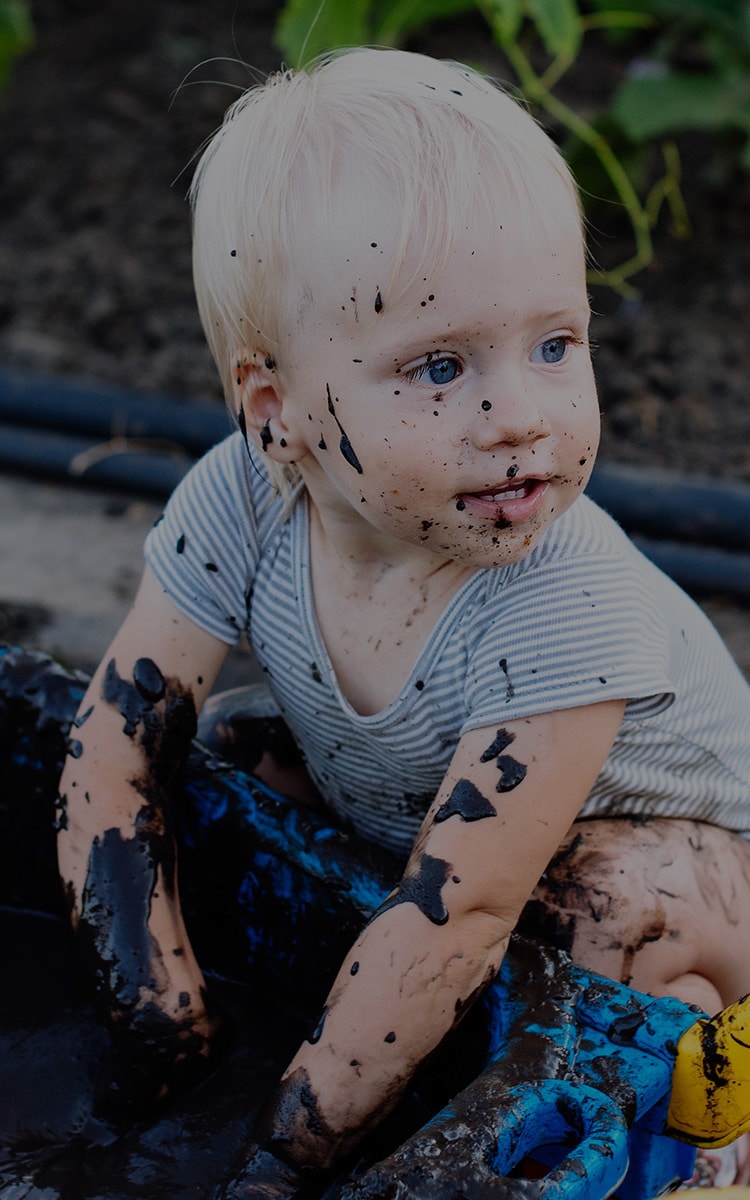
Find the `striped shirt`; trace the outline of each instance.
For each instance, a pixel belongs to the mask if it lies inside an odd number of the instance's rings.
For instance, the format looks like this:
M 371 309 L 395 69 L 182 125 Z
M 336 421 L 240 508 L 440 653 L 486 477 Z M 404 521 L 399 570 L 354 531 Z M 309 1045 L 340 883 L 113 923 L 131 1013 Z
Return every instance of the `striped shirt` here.
M 503 722 L 615 698 L 628 700 L 623 721 L 610 755 L 581 811 L 582 816 L 662 816 L 700 819 L 743 832 L 750 830 L 750 689 L 712 625 L 694 602 L 634 547 L 614 521 L 583 495 L 550 528 L 526 559 L 505 567 L 478 570 L 450 600 L 397 697 L 375 715 L 359 715 L 341 693 L 317 624 L 311 588 L 307 497 L 302 488 L 288 520 L 260 460 L 237 433 L 216 447 L 182 481 L 146 543 L 146 559 L 169 596 L 188 617 L 219 640 L 232 645 L 245 630 L 281 710 L 300 746 L 315 783 L 336 816 L 364 836 L 403 853 L 409 849 L 463 732 L 485 726 L 492 737 Z

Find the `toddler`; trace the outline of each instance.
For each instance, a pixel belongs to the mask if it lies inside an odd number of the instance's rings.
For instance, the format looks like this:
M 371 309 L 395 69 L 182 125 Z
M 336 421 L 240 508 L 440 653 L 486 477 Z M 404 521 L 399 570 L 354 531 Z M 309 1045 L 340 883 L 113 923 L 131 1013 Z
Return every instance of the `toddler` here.
M 359 49 L 330 58 L 307 72 L 282 72 L 238 99 L 202 157 L 193 186 L 195 286 L 204 326 L 238 429 L 191 470 L 147 541 L 143 585 L 88 691 L 61 786 L 65 815 L 58 851 L 74 924 L 94 964 L 116 1033 L 165 1090 L 206 1056 L 215 1030 L 180 914 L 168 799 L 201 710 L 230 646 L 245 630 L 305 769 L 263 755 L 257 772 L 295 795 L 318 796 L 340 822 L 404 855 L 404 876 L 343 961 L 319 1024 L 287 1069 L 229 1194 L 289 1196 L 306 1171 L 327 1170 L 396 1105 L 410 1078 L 496 972 L 521 916 L 587 967 L 655 995 L 674 995 L 714 1013 L 750 989 L 750 689 L 700 609 L 636 550 L 614 522 L 583 494 L 598 450 L 599 415 L 589 350 L 585 247 L 577 193 L 558 150 L 520 105 L 473 71 L 406 52 Z

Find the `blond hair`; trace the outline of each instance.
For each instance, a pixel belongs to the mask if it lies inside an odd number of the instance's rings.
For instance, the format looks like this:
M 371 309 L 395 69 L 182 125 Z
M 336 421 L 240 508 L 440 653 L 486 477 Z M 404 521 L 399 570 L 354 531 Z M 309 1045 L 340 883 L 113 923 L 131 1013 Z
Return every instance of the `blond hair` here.
M 452 240 L 479 211 L 501 226 L 504 201 L 512 197 L 529 221 L 553 223 L 556 199 L 550 196 L 550 172 L 578 203 L 577 191 L 558 149 L 522 105 L 481 74 L 464 66 L 398 50 L 354 49 L 323 58 L 304 71 L 281 70 L 236 100 L 200 159 L 190 191 L 193 214 L 193 270 L 199 313 L 229 403 L 238 347 L 261 349 L 275 359 L 291 326 L 300 325 L 314 302 L 314 275 L 336 235 L 336 197 L 353 171 L 363 178 L 362 196 L 372 182 L 397 205 L 402 236 L 387 265 L 384 290 L 393 285 L 408 253 L 412 278 L 427 262 L 434 271 L 449 256 Z

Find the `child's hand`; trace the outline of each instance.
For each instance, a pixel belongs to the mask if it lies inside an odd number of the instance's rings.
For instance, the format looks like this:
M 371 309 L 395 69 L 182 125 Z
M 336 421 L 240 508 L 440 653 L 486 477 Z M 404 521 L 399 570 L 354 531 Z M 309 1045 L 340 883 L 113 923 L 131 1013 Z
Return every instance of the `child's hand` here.
M 118 1120 L 139 1116 L 160 1103 L 189 1090 L 201 1082 L 212 1069 L 215 1058 L 220 1021 L 205 1013 L 201 1018 L 176 1020 L 153 1001 L 133 1012 L 127 1021 L 120 1020 L 112 1032 L 112 1054 L 107 1067 L 107 1076 L 99 1098 L 99 1106 L 105 1116 Z

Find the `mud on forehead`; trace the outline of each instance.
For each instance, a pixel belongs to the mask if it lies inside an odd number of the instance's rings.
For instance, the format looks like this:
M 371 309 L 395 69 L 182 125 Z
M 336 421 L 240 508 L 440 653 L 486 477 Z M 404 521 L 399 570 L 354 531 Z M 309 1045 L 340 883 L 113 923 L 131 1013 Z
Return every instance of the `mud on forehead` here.
M 546 243 L 553 254 L 563 240 L 569 247 L 571 239 L 580 245 L 582 270 L 585 264 L 585 247 L 578 201 L 570 181 L 550 162 L 538 158 L 519 175 L 505 162 L 486 162 L 454 187 L 448 179 L 440 189 L 399 196 L 393 182 L 357 155 L 350 155 L 327 195 L 309 198 L 300 209 L 288 247 L 286 277 L 281 293 L 282 323 L 290 332 L 301 328 L 324 309 L 352 315 L 361 323 L 395 302 L 417 281 L 437 280 L 457 247 L 471 244 L 477 256 L 502 250 L 502 238 L 523 239 L 531 251 Z

